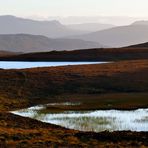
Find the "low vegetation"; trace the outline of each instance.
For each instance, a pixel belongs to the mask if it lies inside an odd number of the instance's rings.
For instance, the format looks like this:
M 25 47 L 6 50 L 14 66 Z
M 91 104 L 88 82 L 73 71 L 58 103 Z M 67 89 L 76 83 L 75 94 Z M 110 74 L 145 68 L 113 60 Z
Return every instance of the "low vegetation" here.
M 123 48 L 117 49 L 119 48 L 99 49 L 87 49 L 81 50 L 63 51 L 57 51 L 45 52 L 31 53 L 23 54 L 8 56 L 4 55 L 6 56 L 0 57 L 1 62 L 2 61 L 24 61 L 114 61 L 129 60 L 148 59 L 148 49 L 146 45 L 144 44 L 141 45 L 127 48 Z M 144 47 L 145 48 L 140 47 L 143 45 Z
M 94 110 L 99 109 L 110 109 L 114 108 L 119 109 L 128 109 L 145 108 L 148 104 L 148 76 L 148 60 L 132 60 L 130 61 L 122 61 L 113 63 L 98 65 L 86 65 L 43 68 L 39 68 L 15 70 L 0 70 L 0 143 L 0 147 L 57 147 L 80 147 L 108 147 L 112 148 L 117 147 L 147 147 L 148 145 L 147 138 L 148 140 L 148 132 L 139 132 L 139 133 L 127 131 L 123 132 L 114 132 L 110 133 L 108 132 L 96 133 L 75 131 L 44 123 L 27 118 L 25 118 L 10 114 L 8 111 L 20 109 L 39 104 L 54 102 L 82 102 L 78 109 L 76 106 L 46 108 L 50 110 L 86 110 L 90 109 Z
M 77 94 L 86 94 L 121 93 L 127 93 L 127 92 L 131 93 L 136 92 L 143 93 L 148 91 L 148 60 L 136 60 L 134 61 L 129 61 L 119 62 L 107 64 L 86 65 L 58 67 L 42 68 L 25 69 L 19 70 L 0 70 L 0 91 L 1 95 L 3 94 L 7 95 L 12 98 L 28 98 L 32 99 L 35 98 L 39 99 L 40 98 L 45 99 L 52 95 L 72 93 Z

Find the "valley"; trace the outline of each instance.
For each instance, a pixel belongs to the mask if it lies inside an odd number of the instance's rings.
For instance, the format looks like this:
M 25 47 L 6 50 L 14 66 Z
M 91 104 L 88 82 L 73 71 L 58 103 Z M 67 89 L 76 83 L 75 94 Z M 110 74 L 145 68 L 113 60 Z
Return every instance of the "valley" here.
M 5 148 L 13 148 L 18 147 L 22 148 L 31 147 L 41 147 L 46 148 L 53 147 L 64 147 L 77 148 L 81 147 L 118 148 L 144 148 L 148 147 L 148 53 L 148 21 L 136 21 L 130 24 L 123 26 L 113 25 L 109 23 L 93 23 L 63 24 L 57 20 L 34 20 L 27 18 L 16 17 L 11 15 L 0 16 L 0 147 Z M 70 17 L 65 19 L 69 20 L 74 18 Z

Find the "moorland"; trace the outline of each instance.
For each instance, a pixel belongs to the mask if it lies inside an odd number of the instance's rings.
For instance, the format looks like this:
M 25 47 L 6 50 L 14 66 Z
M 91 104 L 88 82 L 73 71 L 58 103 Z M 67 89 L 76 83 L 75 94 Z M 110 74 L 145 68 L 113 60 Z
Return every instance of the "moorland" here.
M 85 110 L 108 109 L 114 109 L 131 110 L 139 108 L 147 108 L 148 104 L 148 76 L 148 64 L 147 49 L 140 48 L 131 49 L 123 48 L 121 51 L 113 49 L 92 50 L 92 54 L 91 56 L 89 49 L 88 51 L 90 58 L 82 54 L 81 51 L 75 51 L 67 52 L 68 57 L 72 53 L 80 54 L 77 60 L 81 57 L 88 60 L 92 59 L 96 61 L 99 60 L 112 61 L 111 63 L 90 65 L 65 66 L 57 67 L 36 68 L 24 69 L 8 69 L 10 70 L 0 69 L 0 143 L 2 147 L 54 147 L 58 146 L 59 147 L 103 147 L 147 147 L 148 145 L 147 139 L 148 137 L 148 132 L 132 132 L 128 131 L 118 132 L 107 132 L 107 131 L 99 133 L 89 132 L 84 132 L 66 129 L 58 126 L 40 122 L 29 118 L 26 118 L 11 114 L 9 111 L 12 111 L 40 104 L 46 104 L 52 102 L 64 102 L 68 101 L 77 102 L 83 102 L 79 107 L 74 106 L 54 108 L 47 108 L 51 111 L 54 110 Z M 14 60 L 22 60 L 35 59 L 39 60 L 38 54 L 42 55 L 41 60 L 48 54 L 40 53 L 30 53 L 32 54 L 10 56 L 3 57 L 3 58 Z M 51 52 L 47 57 L 48 61 L 53 53 L 58 59 L 60 54 L 62 58 L 65 57 L 65 51 L 63 51 L 57 56 L 57 52 Z M 94 54 L 93 52 L 97 52 L 99 54 Z M 76 56 L 73 56 L 75 60 Z M 99 57 L 98 59 L 94 58 Z

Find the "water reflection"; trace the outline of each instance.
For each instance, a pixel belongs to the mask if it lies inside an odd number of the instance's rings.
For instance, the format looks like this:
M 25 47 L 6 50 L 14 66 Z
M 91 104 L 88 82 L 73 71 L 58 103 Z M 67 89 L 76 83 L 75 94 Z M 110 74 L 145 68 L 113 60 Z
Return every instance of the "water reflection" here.
M 39 120 L 43 122 L 51 123 L 54 124 L 62 126 L 70 129 L 74 129 L 82 131 L 92 131 L 99 132 L 108 130 L 109 131 L 122 131 L 126 130 L 137 131 L 148 131 L 148 109 L 140 109 L 132 111 L 107 110 L 105 112 L 104 110 L 90 111 L 66 111 L 58 113 L 44 113 L 40 111 L 50 105 L 61 105 L 59 104 L 49 104 L 45 106 L 39 106 L 26 109 L 18 111 L 12 112 L 15 114 L 22 116 L 28 117 Z M 60 104 L 63 105 L 71 105 L 68 103 L 63 103 L 65 104 Z
M 59 66 L 74 65 L 78 65 L 93 64 L 98 64 L 109 63 L 107 62 L 21 62 L 5 61 L 0 61 L 0 68 L 7 69 L 19 69 L 28 68 L 43 67 Z

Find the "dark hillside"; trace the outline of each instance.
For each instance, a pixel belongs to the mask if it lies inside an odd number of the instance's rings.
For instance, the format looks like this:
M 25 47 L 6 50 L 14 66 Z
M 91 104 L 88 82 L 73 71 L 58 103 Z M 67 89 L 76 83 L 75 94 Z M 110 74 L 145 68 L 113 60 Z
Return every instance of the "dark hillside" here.
M 1 95 L 3 94 L 7 95 L 11 97 L 18 97 L 25 98 L 23 97 L 32 98 L 46 98 L 49 96 L 57 94 L 73 93 L 80 94 L 94 94 L 109 93 L 132 92 L 148 92 L 148 60 L 139 60 L 135 61 L 128 61 L 105 64 L 88 65 L 57 67 L 43 68 L 39 68 L 19 70 L 0 70 L 0 91 Z
M 147 59 L 148 59 L 148 49 L 146 48 L 112 48 L 114 49 L 109 48 L 107 49 L 86 49 L 82 50 L 64 51 L 56 51 L 46 52 L 32 53 L 24 54 L 8 57 L 6 57 L 0 58 L 1 62 L 2 60 L 15 61 L 111 61 L 128 60 Z

